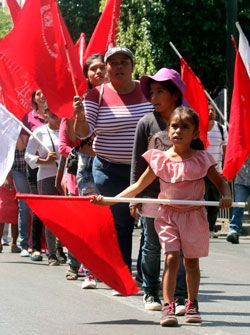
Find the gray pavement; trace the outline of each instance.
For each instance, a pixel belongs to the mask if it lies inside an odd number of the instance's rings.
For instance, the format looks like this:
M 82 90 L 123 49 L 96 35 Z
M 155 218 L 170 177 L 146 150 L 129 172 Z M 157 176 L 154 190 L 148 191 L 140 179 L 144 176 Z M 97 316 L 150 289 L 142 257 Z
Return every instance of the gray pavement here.
M 179 328 L 163 328 L 159 326 L 160 312 L 153 312 L 145 311 L 142 302 L 142 293 L 128 297 L 112 297 L 110 289 L 100 282 L 96 290 L 81 290 L 81 280 L 73 281 L 66 281 L 65 276 L 67 265 L 56 267 L 49 267 L 45 256 L 43 262 L 37 263 L 31 262 L 29 258 L 22 258 L 17 254 L 11 254 L 8 247 L 4 247 L 4 251 L 0 256 L 0 335 L 90 335 L 104 335 L 109 334 L 127 335 L 178 334 L 182 335 L 191 334 L 241 335 L 250 334 L 250 236 L 242 237 L 239 245 L 233 245 L 226 242 L 225 236 L 211 240 L 210 256 L 201 260 L 201 284 L 199 297 L 201 314 L 203 319 L 202 325 L 185 325 L 181 316 L 179 320 Z M 134 235 L 134 268 L 136 261 L 139 243 L 139 230 L 136 228 Z

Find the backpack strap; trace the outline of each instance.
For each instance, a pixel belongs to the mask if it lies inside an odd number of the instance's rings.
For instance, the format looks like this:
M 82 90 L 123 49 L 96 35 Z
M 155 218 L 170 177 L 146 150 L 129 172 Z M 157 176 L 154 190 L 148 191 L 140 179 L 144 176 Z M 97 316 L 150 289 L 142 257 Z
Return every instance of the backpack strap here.
M 224 132 L 223 127 L 218 121 L 217 123 L 218 127 L 220 131 L 223 142 L 224 140 Z

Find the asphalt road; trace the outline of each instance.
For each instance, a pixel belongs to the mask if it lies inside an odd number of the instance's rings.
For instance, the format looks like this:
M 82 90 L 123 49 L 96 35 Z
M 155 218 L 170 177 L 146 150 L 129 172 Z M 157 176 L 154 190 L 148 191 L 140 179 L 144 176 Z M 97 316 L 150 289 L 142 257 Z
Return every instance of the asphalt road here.
M 81 290 L 81 279 L 74 281 L 66 281 L 65 276 L 67 265 L 56 267 L 49 267 L 45 256 L 43 262 L 37 263 L 31 262 L 29 258 L 22 258 L 17 254 L 11 254 L 8 247 L 4 247 L 4 251 L 0 256 L 0 335 L 113 335 L 148 335 L 159 334 L 192 335 L 196 334 L 231 335 L 250 335 L 250 237 L 242 237 L 240 245 L 233 245 L 225 241 L 225 237 L 211 240 L 210 257 L 201 260 L 202 277 L 199 298 L 200 309 L 203 320 L 202 325 L 185 325 L 181 316 L 179 320 L 179 328 L 162 328 L 159 324 L 160 312 L 153 312 L 145 311 L 142 302 L 142 293 L 128 297 L 115 297 L 111 295 L 111 290 L 102 283 L 98 283 L 98 288 L 94 290 Z M 139 229 L 134 232 L 134 267 L 135 265 L 139 242 Z

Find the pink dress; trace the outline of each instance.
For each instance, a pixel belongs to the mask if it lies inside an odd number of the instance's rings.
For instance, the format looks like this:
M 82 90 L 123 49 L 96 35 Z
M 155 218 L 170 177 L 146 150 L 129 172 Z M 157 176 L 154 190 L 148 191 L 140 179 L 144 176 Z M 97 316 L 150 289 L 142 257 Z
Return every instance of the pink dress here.
M 209 247 L 209 228 L 206 210 L 203 206 L 175 205 L 160 205 L 157 216 L 155 220 L 155 228 L 158 234 L 160 242 L 165 253 L 167 252 L 178 251 L 182 249 L 185 258 L 197 258 L 207 256 Z M 203 178 L 207 175 L 208 169 L 216 163 L 212 156 L 206 151 L 202 150 L 196 151 L 193 156 L 187 159 L 179 161 L 174 161 L 169 158 L 169 150 L 165 152 L 153 149 L 146 152 L 143 156 L 149 164 L 155 174 L 159 177 L 160 183 L 160 192 L 158 198 L 174 199 L 179 200 L 204 200 L 205 186 Z
M 4 185 L 0 187 L 0 223 L 6 223 L 17 224 L 18 222 L 18 205 L 17 201 L 15 197 L 16 195 L 16 191 L 14 187 L 13 181 L 11 179 L 11 190 L 10 190 Z

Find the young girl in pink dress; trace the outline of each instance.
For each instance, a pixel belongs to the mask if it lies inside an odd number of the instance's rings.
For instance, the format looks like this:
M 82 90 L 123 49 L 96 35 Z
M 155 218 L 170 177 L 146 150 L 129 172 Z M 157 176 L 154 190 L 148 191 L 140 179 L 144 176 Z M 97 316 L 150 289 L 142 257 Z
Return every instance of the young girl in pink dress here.
M 170 118 L 168 128 L 169 137 L 173 144 L 169 150 L 165 151 L 154 149 L 148 151 L 142 155 L 149 165 L 137 182 L 131 185 L 115 197 L 134 197 L 145 189 L 157 176 L 160 181 L 160 192 L 158 198 L 182 200 L 203 200 L 205 191 L 204 179 L 205 175 L 213 182 L 221 194 L 220 207 L 230 207 L 232 202 L 230 189 L 228 185 L 215 169 L 216 164 L 213 158 L 207 151 L 203 150 L 203 145 L 199 138 L 199 119 L 197 114 L 189 108 L 181 106 L 175 109 Z M 201 322 L 197 301 L 200 279 L 199 258 L 208 256 L 209 242 L 209 228 L 205 206 L 177 205 L 160 205 L 155 223 L 155 227 L 165 256 L 165 261 L 163 277 L 163 293 L 164 305 L 162 309 L 162 316 L 160 322 L 161 326 L 175 326 L 179 324 L 175 314 L 174 294 L 176 282 L 176 275 L 178 270 L 180 258 L 180 249 L 183 251 L 186 274 L 188 297 L 186 304 L 185 323 L 197 323 Z M 102 196 L 94 196 L 92 202 L 112 206 L 113 202 L 104 201 Z

